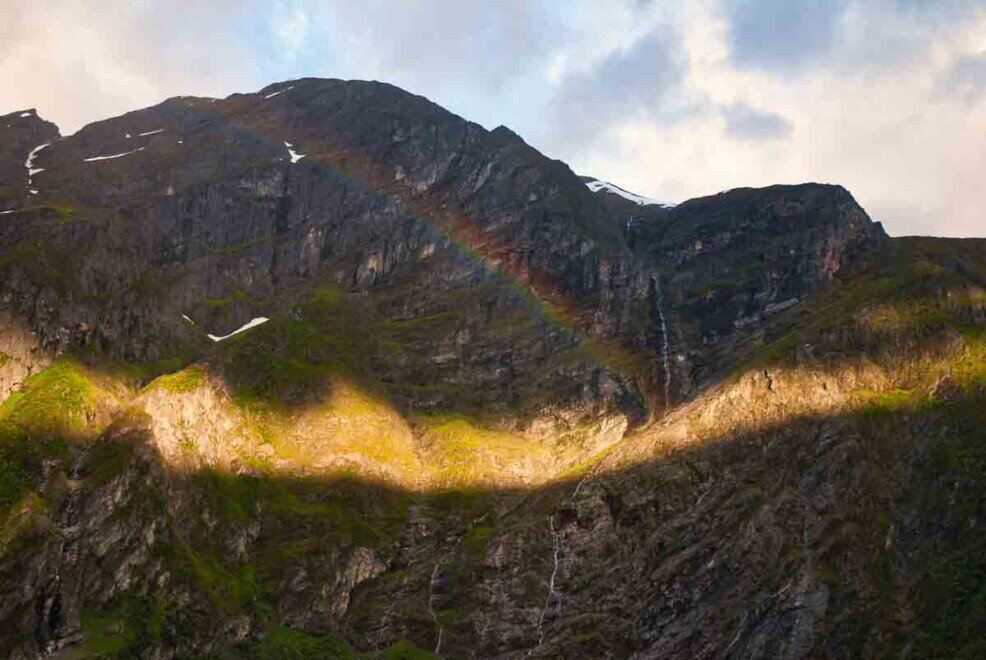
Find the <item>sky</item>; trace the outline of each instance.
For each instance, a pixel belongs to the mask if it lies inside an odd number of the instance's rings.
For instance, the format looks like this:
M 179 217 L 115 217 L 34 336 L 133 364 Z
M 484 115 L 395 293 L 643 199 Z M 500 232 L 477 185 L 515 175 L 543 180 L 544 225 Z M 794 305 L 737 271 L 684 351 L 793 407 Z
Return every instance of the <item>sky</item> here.
M 814 181 L 843 184 L 891 235 L 986 236 L 986 213 L 979 188 L 986 182 L 986 0 L 500 0 L 494 3 L 465 0 L 128 0 L 0 0 L 0 114 L 33 107 L 68 134 L 89 123 L 180 95 L 223 96 L 256 90 L 272 82 L 306 76 L 383 80 L 422 95 L 490 129 L 504 123 L 545 154 L 565 161 L 578 173 L 601 178 L 638 193 L 673 203 L 735 187 Z

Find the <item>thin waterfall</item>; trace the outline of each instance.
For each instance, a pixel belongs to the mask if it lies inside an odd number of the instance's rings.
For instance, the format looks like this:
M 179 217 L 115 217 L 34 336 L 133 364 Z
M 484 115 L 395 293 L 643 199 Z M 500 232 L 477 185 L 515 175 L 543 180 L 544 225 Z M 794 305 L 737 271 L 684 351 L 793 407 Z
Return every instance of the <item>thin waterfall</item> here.
M 582 488 L 589 478 L 597 474 L 609 456 L 608 454 L 598 461 L 593 468 L 585 472 L 572 493 L 555 510 L 548 518 L 549 531 L 552 538 L 552 570 L 549 581 L 549 587 L 544 606 L 539 616 L 537 626 L 538 641 L 537 646 L 529 650 L 525 657 L 529 657 L 536 649 L 544 645 L 547 638 L 547 634 L 544 629 L 544 620 L 553 600 L 555 605 L 557 619 L 561 619 L 562 611 L 562 596 L 557 586 L 561 564 L 564 558 L 564 551 L 560 530 L 555 527 L 555 517 L 566 502 L 574 506 L 577 498 Z
M 661 335 L 661 356 L 664 375 L 664 395 L 665 411 L 670 407 L 671 377 L 670 359 L 669 338 L 666 321 L 662 306 L 662 297 L 658 275 L 653 275 L 651 278 L 651 301 L 658 318 Z
M 542 646 L 545 641 L 545 634 L 543 628 L 544 618 L 553 600 L 555 601 L 557 614 L 560 618 L 561 610 L 561 595 L 556 589 L 556 581 L 561 559 L 561 541 L 559 533 L 554 526 L 554 513 L 548 519 L 550 532 L 552 537 L 553 563 L 553 567 L 549 582 L 549 588 L 544 607 L 540 614 L 537 627 L 538 631 L 538 647 Z
M 435 602 L 434 591 L 435 585 L 439 578 L 440 566 L 440 562 L 435 562 L 429 583 L 429 589 L 428 608 L 437 630 L 437 641 L 433 652 L 437 657 L 440 653 L 444 635 L 444 626 L 438 617 L 435 607 Z

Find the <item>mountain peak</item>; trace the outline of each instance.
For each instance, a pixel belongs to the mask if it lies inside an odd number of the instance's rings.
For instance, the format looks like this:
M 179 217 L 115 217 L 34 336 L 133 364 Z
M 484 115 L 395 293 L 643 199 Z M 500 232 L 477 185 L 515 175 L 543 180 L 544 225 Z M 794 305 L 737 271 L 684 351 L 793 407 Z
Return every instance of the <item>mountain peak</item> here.
M 184 97 L 94 123 L 66 138 L 31 110 L 5 116 L 0 133 L 0 597 L 0 655 L 76 655 L 281 657 L 432 656 L 521 657 L 864 656 L 892 652 L 949 657 L 954 621 L 974 621 L 976 570 L 968 564 L 983 545 L 981 434 L 985 241 L 890 240 L 843 187 L 815 183 L 735 189 L 665 207 L 545 157 L 508 128 L 484 129 L 419 96 L 380 82 L 303 78 L 220 99 Z

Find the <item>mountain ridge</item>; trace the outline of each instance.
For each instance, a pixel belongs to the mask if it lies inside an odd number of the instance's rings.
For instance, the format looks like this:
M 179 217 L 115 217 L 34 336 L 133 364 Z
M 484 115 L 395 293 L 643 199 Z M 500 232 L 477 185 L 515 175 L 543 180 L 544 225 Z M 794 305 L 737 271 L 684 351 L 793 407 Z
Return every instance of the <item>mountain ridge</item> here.
M 14 633 L 0 647 L 13 654 L 269 657 L 427 652 L 445 657 L 738 655 L 748 657 L 854 656 L 885 645 L 943 652 L 976 643 L 975 567 L 953 558 L 981 544 L 981 449 L 975 422 L 983 399 L 984 241 L 890 239 L 843 187 L 814 184 L 733 190 L 666 209 L 590 192 L 568 165 L 546 158 L 506 128 L 490 131 L 384 83 L 299 79 L 218 100 L 183 97 L 90 125 L 37 153 L 37 195 L 26 184 L 25 154 L 54 133 L 36 116 L 1 138 L 0 225 L 0 399 L 0 621 Z M 269 320 L 219 342 L 222 337 L 260 316 Z

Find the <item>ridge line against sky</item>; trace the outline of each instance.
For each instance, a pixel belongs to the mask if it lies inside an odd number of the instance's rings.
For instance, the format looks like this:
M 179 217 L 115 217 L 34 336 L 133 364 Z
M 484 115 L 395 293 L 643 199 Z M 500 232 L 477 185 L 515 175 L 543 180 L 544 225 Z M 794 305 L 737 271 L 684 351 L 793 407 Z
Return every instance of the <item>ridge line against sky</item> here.
M 986 226 L 978 189 L 986 173 L 986 0 L 696 0 L 692 2 L 502 0 L 496 3 L 431 0 L 341 2 L 328 0 L 214 0 L 208 3 L 140 0 L 94 3 L 83 0 L 0 0 L 0 114 L 31 107 L 70 134 L 86 123 L 147 106 L 174 95 L 222 96 L 259 89 L 271 82 L 309 76 L 382 80 L 403 87 L 489 128 L 504 123 L 548 155 L 566 161 L 578 173 L 599 177 L 639 194 L 673 202 L 734 187 L 815 181 L 843 184 L 892 235 L 985 236 Z

